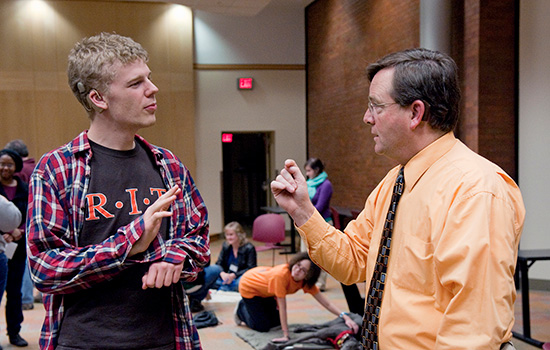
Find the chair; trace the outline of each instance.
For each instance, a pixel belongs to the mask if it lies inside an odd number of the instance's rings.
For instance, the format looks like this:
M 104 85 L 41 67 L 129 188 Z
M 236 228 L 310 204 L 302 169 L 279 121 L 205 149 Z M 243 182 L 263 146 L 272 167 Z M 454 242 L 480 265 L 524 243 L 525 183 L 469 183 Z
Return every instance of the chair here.
M 341 229 L 340 216 L 340 215 L 336 209 L 333 207 L 331 206 L 329 207 L 333 221 L 333 226 L 337 229 Z
M 279 214 L 269 213 L 267 214 L 263 214 L 259 216 L 254 220 L 252 230 L 252 239 L 255 241 L 267 243 L 263 246 L 257 246 L 255 251 L 264 251 L 269 249 L 273 249 L 272 266 L 274 265 L 275 249 L 284 248 L 275 244 L 285 241 L 285 219 Z

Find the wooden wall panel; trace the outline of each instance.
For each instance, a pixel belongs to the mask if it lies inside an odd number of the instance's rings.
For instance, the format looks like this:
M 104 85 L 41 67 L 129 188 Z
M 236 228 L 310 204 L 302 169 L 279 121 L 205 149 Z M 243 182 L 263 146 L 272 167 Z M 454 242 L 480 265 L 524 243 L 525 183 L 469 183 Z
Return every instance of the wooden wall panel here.
M 66 70 L 68 53 L 75 43 L 83 37 L 96 34 L 102 31 L 113 32 L 132 37 L 143 45 L 150 55 L 149 63 L 155 83 L 159 86 L 157 124 L 140 132 L 152 143 L 169 148 L 176 153 L 193 172 L 196 166 L 194 136 L 194 103 L 192 13 L 184 6 L 154 3 L 85 1 L 0 1 L 0 44 L 3 49 L 0 53 L 0 102 L 3 106 L 0 133 L 0 147 L 13 138 L 21 138 L 28 144 L 31 155 L 37 158 L 49 150 L 69 141 L 89 125 L 87 114 L 74 97 L 67 84 Z

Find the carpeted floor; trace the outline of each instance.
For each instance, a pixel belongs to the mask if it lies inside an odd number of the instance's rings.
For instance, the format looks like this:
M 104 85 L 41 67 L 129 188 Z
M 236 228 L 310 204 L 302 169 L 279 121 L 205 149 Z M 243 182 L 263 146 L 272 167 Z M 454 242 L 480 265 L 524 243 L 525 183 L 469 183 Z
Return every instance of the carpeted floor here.
M 261 350 L 265 348 L 268 343 L 273 339 L 280 336 L 281 332 L 280 327 L 276 327 L 265 333 L 259 332 L 246 328 L 240 328 L 235 331 L 235 335 L 243 340 L 250 345 L 253 349 L 257 350 Z M 300 325 L 292 324 L 288 326 L 291 339 L 294 339 L 298 337 L 307 334 L 305 333 L 295 333 L 294 329 Z
M 221 324 L 215 327 L 204 328 L 199 330 L 202 345 L 204 350 L 244 350 L 254 348 L 235 333 L 251 331 L 246 326 L 236 326 L 233 320 L 233 313 L 238 297 L 234 294 L 230 296 L 221 294 L 213 296 L 210 301 L 204 302 L 205 309 L 215 312 Z M 299 292 L 287 298 L 290 324 L 309 324 L 327 322 L 335 317 L 318 304 L 311 296 Z M 532 290 L 530 294 L 531 304 L 531 316 L 532 336 L 537 339 L 550 342 L 550 292 Z M 44 317 L 43 305 L 35 302 L 33 310 L 24 311 L 25 320 L 22 325 L 21 335 L 30 343 L 24 350 L 37 350 L 39 333 Z M 340 309 L 346 309 L 346 304 L 340 286 L 333 278 L 329 276 L 325 295 L 333 301 Z M 5 297 L 2 303 L 0 321 L 0 345 L 6 350 L 19 348 L 9 344 L 5 332 L 4 307 Z M 516 302 L 516 323 L 513 330 L 522 331 L 521 314 L 521 297 L 519 292 Z M 272 259 L 272 251 L 258 252 L 258 264 L 263 265 L 271 265 Z M 513 338 L 513 342 L 518 350 L 538 350 L 535 347 Z M 215 262 L 220 250 L 222 240 L 212 242 L 212 258 Z M 276 253 L 275 265 L 285 263 L 287 256 Z M 276 337 L 283 336 L 281 331 Z

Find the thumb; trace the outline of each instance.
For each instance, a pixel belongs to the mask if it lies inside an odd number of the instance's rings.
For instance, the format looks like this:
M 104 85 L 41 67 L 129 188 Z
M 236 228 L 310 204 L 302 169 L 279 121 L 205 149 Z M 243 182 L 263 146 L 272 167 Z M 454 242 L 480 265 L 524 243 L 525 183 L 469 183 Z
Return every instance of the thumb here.
M 306 180 L 299 166 L 298 166 L 294 160 L 287 160 L 285 163 L 285 168 L 294 179 L 295 183 L 299 185 L 304 185 L 306 184 Z
M 144 290 L 148 288 L 146 283 L 147 283 L 148 272 L 146 272 L 142 278 L 142 289 Z

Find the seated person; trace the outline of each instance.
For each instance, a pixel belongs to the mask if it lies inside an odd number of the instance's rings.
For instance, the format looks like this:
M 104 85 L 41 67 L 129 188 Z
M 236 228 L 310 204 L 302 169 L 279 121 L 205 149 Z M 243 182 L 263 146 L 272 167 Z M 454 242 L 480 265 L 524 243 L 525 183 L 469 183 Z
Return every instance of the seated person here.
M 226 291 L 233 291 L 237 292 L 240 279 L 246 271 L 257 266 L 257 257 L 255 247 L 247 241 L 246 233 L 242 227 L 238 222 L 231 222 L 224 227 L 225 241 L 222 246 L 219 256 L 215 265 L 211 265 L 206 267 L 202 276 L 197 279 L 195 286 L 200 286 L 198 289 L 194 288 L 186 288 L 189 294 L 191 305 L 191 311 L 196 312 L 203 310 L 201 302 L 208 293 L 209 289 L 216 289 Z
M 250 270 L 243 275 L 238 288 L 242 298 L 235 311 L 235 321 L 239 325 L 243 322 L 252 329 L 262 332 L 267 332 L 270 328 L 281 325 L 284 337 L 272 339 L 273 342 L 284 342 L 289 340 L 289 335 L 287 318 L 286 295 L 295 293 L 302 288 L 305 293 L 310 294 L 324 307 L 330 312 L 343 318 L 347 326 L 356 334 L 359 328 L 346 312 L 342 312 L 328 299 L 323 295 L 315 284 L 320 274 L 320 268 L 313 263 L 305 251 L 294 256 L 289 263 L 270 267 L 262 266 Z

